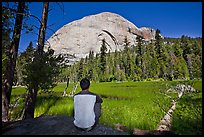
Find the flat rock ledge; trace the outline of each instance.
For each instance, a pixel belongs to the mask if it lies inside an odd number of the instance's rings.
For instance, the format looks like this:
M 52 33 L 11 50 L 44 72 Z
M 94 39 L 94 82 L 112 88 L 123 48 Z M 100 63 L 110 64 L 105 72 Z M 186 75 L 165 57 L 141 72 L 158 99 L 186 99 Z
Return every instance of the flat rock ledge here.
M 21 120 L 15 122 L 9 123 L 2 123 L 2 135 L 129 135 L 129 133 L 121 131 L 99 124 L 92 130 L 87 132 L 88 131 L 82 131 L 75 128 L 73 124 L 73 117 L 61 116 L 57 115 L 59 116 L 44 116 L 38 117 L 33 119 Z

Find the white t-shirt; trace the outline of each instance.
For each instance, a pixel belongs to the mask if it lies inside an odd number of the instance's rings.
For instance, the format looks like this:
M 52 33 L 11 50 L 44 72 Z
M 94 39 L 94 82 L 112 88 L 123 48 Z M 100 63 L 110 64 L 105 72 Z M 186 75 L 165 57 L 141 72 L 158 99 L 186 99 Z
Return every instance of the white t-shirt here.
M 94 105 L 95 105 L 96 100 L 96 96 L 92 95 L 76 95 L 78 96 L 74 96 L 74 108 L 75 112 L 74 110 L 75 115 L 74 113 L 75 118 L 74 123 L 77 127 L 84 128 L 88 128 L 94 125 L 95 121 Z

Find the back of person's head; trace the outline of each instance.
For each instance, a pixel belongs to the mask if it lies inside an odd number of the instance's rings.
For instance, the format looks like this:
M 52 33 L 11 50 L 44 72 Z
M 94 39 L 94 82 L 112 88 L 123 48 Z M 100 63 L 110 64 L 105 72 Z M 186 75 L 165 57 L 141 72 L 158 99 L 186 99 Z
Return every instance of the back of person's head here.
M 84 90 L 89 88 L 90 84 L 90 83 L 89 79 L 85 78 L 83 78 L 80 82 L 81 89 Z

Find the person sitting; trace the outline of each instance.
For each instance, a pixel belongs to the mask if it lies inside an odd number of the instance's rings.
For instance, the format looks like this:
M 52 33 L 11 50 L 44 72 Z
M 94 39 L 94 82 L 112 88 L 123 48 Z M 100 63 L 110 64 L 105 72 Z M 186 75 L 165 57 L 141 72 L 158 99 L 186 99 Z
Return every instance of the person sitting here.
M 86 78 L 85 78 L 80 81 L 80 86 L 82 90 L 78 93 L 74 95 L 74 122 L 73 122 L 76 128 L 86 131 L 89 131 L 93 129 L 99 121 L 99 119 L 101 115 L 101 104 L 103 101 L 100 96 L 96 94 L 89 91 L 90 83 L 90 81 Z

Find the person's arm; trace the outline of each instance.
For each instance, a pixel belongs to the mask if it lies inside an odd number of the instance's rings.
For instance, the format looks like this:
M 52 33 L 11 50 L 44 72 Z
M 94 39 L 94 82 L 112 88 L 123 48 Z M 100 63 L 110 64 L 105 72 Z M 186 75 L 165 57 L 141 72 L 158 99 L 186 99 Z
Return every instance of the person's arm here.
M 100 122 L 99 121 L 99 119 L 101 115 L 101 103 L 96 103 L 94 107 L 95 119 L 96 123 Z

